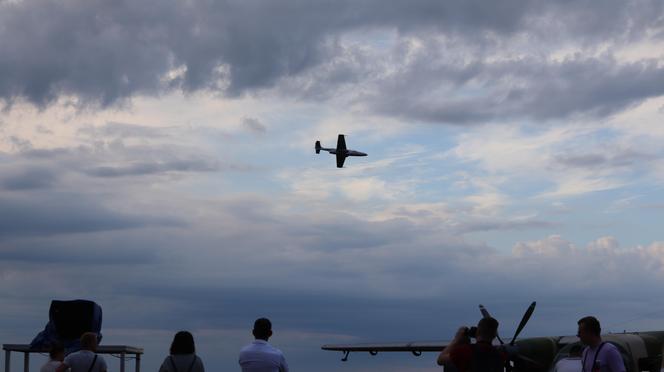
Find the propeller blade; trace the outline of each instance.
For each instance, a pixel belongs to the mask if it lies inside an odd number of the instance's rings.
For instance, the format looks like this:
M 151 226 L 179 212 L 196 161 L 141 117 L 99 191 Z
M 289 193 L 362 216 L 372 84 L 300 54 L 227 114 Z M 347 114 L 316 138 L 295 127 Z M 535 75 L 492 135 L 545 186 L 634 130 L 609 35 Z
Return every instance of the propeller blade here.
M 489 313 L 486 309 L 481 303 L 479 306 L 479 308 L 481 313 L 484 319 L 485 318 L 491 317 Z
M 491 316 L 484 306 L 481 303 L 479 306 L 481 314 L 482 314 L 483 318 L 487 318 L 491 317 Z M 496 335 L 496 336 L 501 345 L 505 345 L 503 341 L 498 334 L 497 332 Z
M 531 304 L 526 311 L 515 333 L 513 338 L 510 343 L 510 345 L 514 345 L 516 339 L 527 323 L 531 316 L 534 311 L 536 304 L 536 302 L 532 302 Z

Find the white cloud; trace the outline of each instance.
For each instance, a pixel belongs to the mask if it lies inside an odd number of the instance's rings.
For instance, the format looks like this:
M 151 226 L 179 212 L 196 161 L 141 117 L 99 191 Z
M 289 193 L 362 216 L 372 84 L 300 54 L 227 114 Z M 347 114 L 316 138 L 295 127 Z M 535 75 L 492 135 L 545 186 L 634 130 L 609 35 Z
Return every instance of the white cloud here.
M 576 175 L 566 175 L 557 180 L 554 190 L 541 193 L 536 197 L 543 198 L 561 198 L 581 195 L 589 193 L 614 189 L 622 187 L 626 185 L 627 181 L 622 181 L 613 179 L 594 177 L 589 177 L 586 175 L 577 173 Z
M 496 192 L 489 192 L 480 194 L 472 195 L 465 197 L 465 200 L 472 204 L 473 213 L 477 215 L 495 215 L 499 213 L 501 209 L 508 204 L 509 200 L 506 196 Z
M 545 277 L 553 275 L 564 267 L 564 275 L 558 285 L 565 286 L 571 290 L 579 290 L 574 285 L 576 281 L 581 280 L 607 288 L 613 285 L 618 285 L 617 290 L 621 291 L 628 290 L 630 283 L 641 281 L 657 281 L 664 277 L 664 242 L 656 241 L 644 246 L 640 245 L 626 247 L 622 247 L 614 236 L 600 237 L 584 246 L 580 247 L 558 235 L 552 235 L 545 239 L 525 242 L 519 242 L 514 245 L 513 254 L 527 262 L 522 268 L 522 272 L 529 271 L 529 275 L 538 273 Z M 602 279 L 608 279 L 609 283 L 601 284 Z
M 569 256 L 577 251 L 575 247 L 571 242 L 564 240 L 560 235 L 552 235 L 545 239 L 541 240 L 525 242 L 518 242 L 514 245 L 513 252 L 516 257 L 520 257 L 532 255 L 549 257 L 553 256 L 557 257 L 564 256 Z
M 344 195 L 350 199 L 356 201 L 366 201 L 372 199 L 394 199 L 394 194 L 389 188 L 385 181 L 383 181 L 374 177 L 368 177 L 352 180 L 348 180 L 340 184 L 340 188 Z

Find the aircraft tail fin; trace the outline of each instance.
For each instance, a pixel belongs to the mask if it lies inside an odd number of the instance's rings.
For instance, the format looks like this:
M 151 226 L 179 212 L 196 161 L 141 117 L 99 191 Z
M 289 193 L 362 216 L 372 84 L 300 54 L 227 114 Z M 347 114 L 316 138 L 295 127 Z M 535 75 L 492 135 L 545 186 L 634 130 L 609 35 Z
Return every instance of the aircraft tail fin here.
M 316 154 L 319 154 L 321 149 L 320 141 L 316 141 L 315 146 L 315 150 Z

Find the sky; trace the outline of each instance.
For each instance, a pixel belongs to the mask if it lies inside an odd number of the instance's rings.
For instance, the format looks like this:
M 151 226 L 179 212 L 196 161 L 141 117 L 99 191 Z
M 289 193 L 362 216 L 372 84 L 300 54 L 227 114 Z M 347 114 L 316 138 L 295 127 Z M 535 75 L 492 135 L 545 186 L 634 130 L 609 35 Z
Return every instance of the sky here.
M 661 232 L 664 209 L 664 5 L 660 0 L 522 0 L 488 1 L 280 0 L 0 0 L 0 343 L 27 343 L 46 325 L 50 301 L 82 298 L 96 301 L 104 308 L 103 343 L 144 347 L 143 370 L 157 370 L 176 331 L 190 330 L 207 370 L 237 370 L 237 351 L 250 340 L 253 320 L 266 315 L 274 324 L 273 345 L 283 350 L 293 371 L 436 371 L 435 354 L 353 355 L 343 364 L 340 353 L 320 351 L 322 343 L 450 340 L 458 326 L 477 323 L 480 302 L 500 321 L 500 334 L 511 335 L 531 300 L 539 304 L 522 336 L 574 335 L 579 317 L 596 314 L 606 331 L 664 329 L 664 237 Z M 344 169 L 336 169 L 333 155 L 314 153 L 315 140 L 331 148 L 341 132 L 350 148 L 370 154 L 363 158 L 348 158 Z M 15 372 L 23 366 L 17 354 L 12 361 Z M 33 370 L 46 359 L 35 355 Z

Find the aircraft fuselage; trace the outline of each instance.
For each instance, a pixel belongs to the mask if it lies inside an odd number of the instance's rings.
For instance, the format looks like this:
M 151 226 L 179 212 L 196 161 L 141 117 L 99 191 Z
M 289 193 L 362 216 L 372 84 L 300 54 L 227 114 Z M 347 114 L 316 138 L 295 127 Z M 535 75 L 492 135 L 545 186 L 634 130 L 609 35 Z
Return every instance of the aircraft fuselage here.
M 345 150 L 345 156 L 367 156 L 367 154 L 359 151 L 353 150 Z M 319 150 L 327 151 L 331 154 L 337 154 L 337 150 L 336 149 L 322 148 Z
M 353 156 L 367 156 L 367 154 L 363 152 L 352 150 L 346 148 L 345 139 L 343 134 L 338 134 L 337 148 L 325 148 L 320 145 L 320 141 L 316 141 L 315 146 L 315 152 L 318 154 L 321 150 L 326 151 L 336 156 L 337 167 L 342 169 L 346 157 Z

